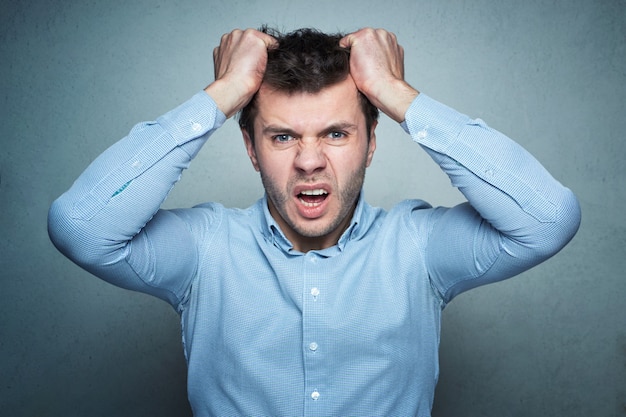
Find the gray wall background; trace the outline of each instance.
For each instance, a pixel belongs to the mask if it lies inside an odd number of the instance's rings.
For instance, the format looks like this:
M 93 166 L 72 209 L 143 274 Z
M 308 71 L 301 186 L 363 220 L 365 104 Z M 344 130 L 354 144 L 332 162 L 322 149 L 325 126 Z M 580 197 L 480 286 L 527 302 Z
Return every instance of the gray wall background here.
M 212 50 L 221 35 L 235 27 L 257 27 L 264 22 L 285 30 L 309 25 L 328 31 L 350 31 L 365 26 L 384 27 L 396 32 L 406 51 L 406 77 L 418 89 L 509 134 L 539 158 L 554 175 L 577 193 L 583 209 L 583 225 L 573 242 L 559 255 L 517 278 L 461 295 L 445 310 L 441 346 L 441 374 L 433 416 L 626 416 L 626 232 L 625 209 L 626 7 L 625 0 L 589 1 L 507 0 L 447 1 L 425 0 L 219 1 L 8 1 L 1 2 L 0 33 L 0 115 L 0 413 L 7 416 L 181 416 L 190 414 L 185 391 L 185 371 L 177 313 L 161 301 L 113 287 L 87 274 L 57 253 L 46 236 L 46 214 L 51 201 L 69 187 L 89 162 L 141 120 L 151 120 L 180 103 L 212 81 Z M 438 206 L 459 203 L 461 196 L 418 147 L 391 121 L 384 118 L 378 131 L 379 147 L 365 184 L 369 202 L 386 207 L 406 197 L 420 197 Z M 230 121 L 206 146 L 166 203 L 167 207 L 192 205 L 209 199 L 231 206 L 247 206 L 261 195 L 262 187 L 246 156 L 234 122 Z

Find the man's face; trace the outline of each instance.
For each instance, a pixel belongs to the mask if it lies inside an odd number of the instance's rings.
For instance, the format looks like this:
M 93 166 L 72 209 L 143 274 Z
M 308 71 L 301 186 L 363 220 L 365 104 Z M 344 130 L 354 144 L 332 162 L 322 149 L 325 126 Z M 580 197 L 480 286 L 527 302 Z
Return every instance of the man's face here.
M 363 183 L 366 168 L 370 164 L 376 146 L 374 125 L 371 129 L 369 141 L 364 116 L 354 81 L 348 76 L 345 80 L 314 94 L 306 93 L 291 94 L 273 90 L 262 84 L 256 99 L 258 112 L 254 123 L 255 141 L 251 141 L 247 133 L 243 132 L 248 152 L 254 167 L 260 174 L 267 194 L 270 212 L 296 250 L 305 251 L 333 246 L 349 224 Z

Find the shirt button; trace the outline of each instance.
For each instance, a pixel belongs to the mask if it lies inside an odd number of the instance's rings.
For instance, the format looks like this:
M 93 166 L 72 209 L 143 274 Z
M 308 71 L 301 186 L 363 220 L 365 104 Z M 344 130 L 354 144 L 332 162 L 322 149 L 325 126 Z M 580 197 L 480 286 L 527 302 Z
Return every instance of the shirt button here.
M 309 344 L 309 349 L 312 351 L 316 351 L 318 348 L 318 344 L 315 342 L 313 342 Z
M 313 297 L 317 297 L 320 293 L 320 291 L 317 287 L 313 287 L 311 290 L 311 294 Z
M 200 123 L 194 122 L 191 127 L 192 127 L 192 130 L 196 132 L 200 131 L 202 129 L 202 125 Z
M 418 138 L 423 139 L 427 137 L 428 135 L 428 134 L 427 130 L 424 129 L 417 132 L 417 134 Z
M 320 396 L 320 393 L 316 390 L 314 390 L 311 394 L 311 398 L 314 400 L 318 400 Z

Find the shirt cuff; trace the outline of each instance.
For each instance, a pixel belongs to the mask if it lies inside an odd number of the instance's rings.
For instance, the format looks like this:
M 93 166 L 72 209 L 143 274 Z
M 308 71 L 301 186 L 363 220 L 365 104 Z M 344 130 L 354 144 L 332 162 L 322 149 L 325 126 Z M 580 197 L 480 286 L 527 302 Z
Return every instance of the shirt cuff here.
M 420 93 L 411 104 L 405 115 L 405 120 L 401 125 L 406 132 L 409 133 L 414 141 L 437 152 L 445 154 L 450 146 L 466 124 L 470 121 L 469 117 L 431 98 L 423 93 Z
M 187 101 L 157 119 L 157 121 L 174 139 L 177 145 L 182 145 L 222 126 L 227 118 L 219 109 L 213 99 L 205 91 L 200 91 Z

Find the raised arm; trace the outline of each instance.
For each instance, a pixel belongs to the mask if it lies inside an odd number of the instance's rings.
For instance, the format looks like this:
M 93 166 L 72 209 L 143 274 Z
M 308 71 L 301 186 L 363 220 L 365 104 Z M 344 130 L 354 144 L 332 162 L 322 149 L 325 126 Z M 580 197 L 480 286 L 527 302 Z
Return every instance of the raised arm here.
M 133 128 L 127 137 L 114 144 L 89 165 L 68 191 L 54 202 L 49 211 L 48 226 L 50 238 L 60 251 L 86 270 L 118 286 L 152 294 L 176 305 L 180 302 L 188 282 L 194 274 L 197 256 L 196 249 L 185 215 L 179 212 L 158 210 L 168 193 L 213 131 L 220 127 L 226 119 L 248 102 L 260 84 L 267 59 L 267 49 L 274 41 L 270 36 L 253 30 L 236 30 L 222 37 L 222 42 L 214 52 L 216 78 L 214 82 L 182 105 L 151 122 L 140 123 Z
M 430 276 L 445 301 L 468 289 L 515 275 L 539 263 L 558 252 L 576 233 L 580 220 L 580 208 L 572 192 L 553 178 L 538 161 L 520 146 L 501 133 L 490 128 L 480 119 L 474 120 L 419 93 L 404 81 L 402 47 L 398 45 L 394 35 L 383 30 L 364 29 L 343 38 L 342 45 L 351 48 L 351 73 L 359 89 L 385 113 L 398 122 L 404 121 L 403 126 L 444 171 L 469 202 L 450 209 L 438 209 L 433 212 L 427 238 L 426 261 Z M 416 224 L 423 218 L 416 211 L 413 216 Z

